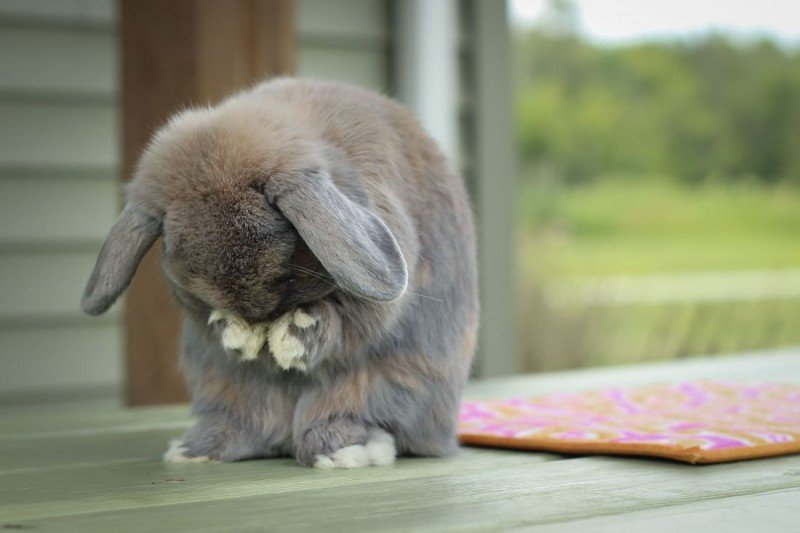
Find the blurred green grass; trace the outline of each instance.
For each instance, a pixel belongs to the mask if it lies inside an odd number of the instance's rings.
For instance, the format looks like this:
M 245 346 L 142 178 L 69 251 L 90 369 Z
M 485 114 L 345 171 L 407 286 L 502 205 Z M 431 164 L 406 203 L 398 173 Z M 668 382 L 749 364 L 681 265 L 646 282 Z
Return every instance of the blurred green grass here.
M 789 186 L 773 187 L 752 183 L 733 184 L 710 183 L 698 186 L 683 185 L 665 180 L 612 178 L 598 180 L 589 185 L 563 188 L 527 182 L 521 187 L 519 198 L 519 263 L 521 273 L 538 273 L 550 277 L 626 275 L 674 272 L 717 271 L 800 268 L 800 190 Z
M 546 299 L 548 283 L 623 275 L 646 276 L 650 274 L 800 269 L 800 189 L 748 183 L 684 185 L 665 179 L 628 179 L 609 177 L 584 186 L 559 188 L 543 183 L 522 185 L 519 197 L 518 273 L 521 288 L 520 307 L 522 352 L 526 370 L 548 370 L 571 367 L 626 363 L 795 345 L 800 345 L 800 299 L 773 299 L 737 301 L 697 301 L 558 308 Z

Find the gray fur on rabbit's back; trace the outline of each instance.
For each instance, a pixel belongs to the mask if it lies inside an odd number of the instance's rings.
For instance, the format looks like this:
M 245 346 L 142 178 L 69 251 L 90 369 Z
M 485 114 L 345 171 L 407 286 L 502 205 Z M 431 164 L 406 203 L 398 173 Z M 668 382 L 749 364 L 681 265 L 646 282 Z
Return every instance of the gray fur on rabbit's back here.
M 189 383 L 198 422 L 171 451 L 171 458 L 232 460 L 290 454 L 306 465 L 364 466 L 341 451 L 375 444 L 375 451 L 393 438 L 399 454 L 439 456 L 456 450 L 455 430 L 460 396 L 474 354 L 478 312 L 474 227 L 464 184 L 408 111 L 386 98 L 350 86 L 286 79 L 261 84 L 210 109 L 184 112 L 159 131 L 143 157 L 127 196 L 135 214 L 113 228 L 83 299 L 86 311 L 100 313 L 125 289 L 135 263 L 152 243 L 151 229 L 158 224 L 178 267 L 166 271 L 186 312 L 181 361 Z M 209 324 L 209 305 L 198 304 L 186 287 L 199 287 L 206 302 L 235 307 L 244 315 L 263 316 L 272 329 L 258 357 L 244 362 L 222 347 L 218 324 Z M 285 268 L 268 251 L 294 258 L 310 250 L 314 267 L 305 293 L 299 288 L 291 299 L 278 295 L 268 304 L 257 296 L 266 272 Z M 299 342 L 303 352 L 290 367 L 278 357 L 281 338 Z M 265 219 L 253 191 L 264 195 L 273 219 Z M 286 235 L 267 246 L 251 244 L 257 236 Z M 114 241 L 115 231 L 139 248 L 130 250 Z M 275 325 L 283 319 L 286 336 L 271 335 Z M 145 233 L 130 238 L 131 230 Z

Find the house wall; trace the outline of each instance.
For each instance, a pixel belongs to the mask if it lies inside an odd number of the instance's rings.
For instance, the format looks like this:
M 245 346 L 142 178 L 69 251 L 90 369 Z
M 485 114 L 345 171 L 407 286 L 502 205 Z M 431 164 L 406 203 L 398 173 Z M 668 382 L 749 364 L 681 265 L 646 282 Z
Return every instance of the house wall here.
M 0 0 L 0 392 L 113 385 L 120 381 L 122 369 L 120 315 L 118 306 L 99 319 L 82 316 L 77 307 L 82 288 L 103 238 L 114 219 L 118 207 L 119 137 L 119 64 L 115 0 Z M 320 78 L 347 81 L 385 92 L 390 89 L 390 49 L 388 1 L 384 0 L 298 0 L 299 74 Z

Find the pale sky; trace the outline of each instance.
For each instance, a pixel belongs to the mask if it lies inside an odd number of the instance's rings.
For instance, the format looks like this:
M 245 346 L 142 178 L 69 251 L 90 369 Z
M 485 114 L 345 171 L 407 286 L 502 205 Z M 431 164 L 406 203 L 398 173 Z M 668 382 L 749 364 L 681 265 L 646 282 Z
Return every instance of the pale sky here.
M 583 33 L 595 40 L 613 43 L 646 39 L 678 38 L 715 30 L 746 38 L 762 36 L 771 36 L 787 44 L 800 45 L 800 0 L 575 0 L 580 16 L 580 26 Z M 546 0 L 510 0 L 510 11 L 513 23 L 524 26 L 534 24 L 546 4 Z

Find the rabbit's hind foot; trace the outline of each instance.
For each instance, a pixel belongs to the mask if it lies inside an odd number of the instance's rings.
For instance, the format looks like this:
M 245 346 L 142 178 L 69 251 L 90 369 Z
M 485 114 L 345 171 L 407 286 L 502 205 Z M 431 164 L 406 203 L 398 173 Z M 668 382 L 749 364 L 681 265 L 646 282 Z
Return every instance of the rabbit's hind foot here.
M 371 466 L 388 466 L 394 463 L 396 456 L 396 450 L 393 437 L 388 433 L 380 429 L 374 429 L 369 431 L 369 440 L 363 445 L 354 445 L 343 447 L 329 455 L 317 455 L 313 467 L 321 469 L 347 469 Z

